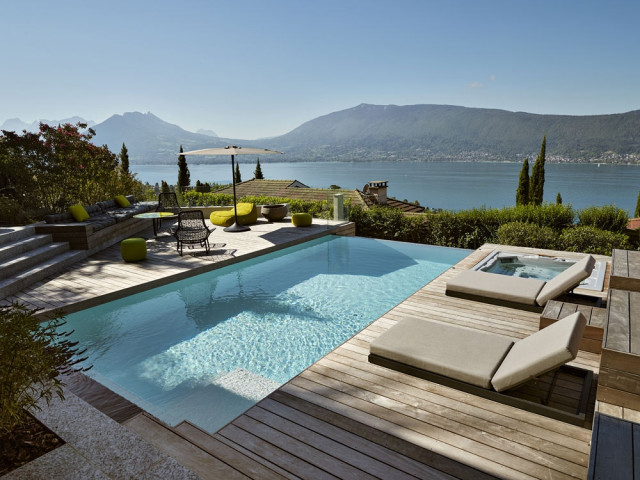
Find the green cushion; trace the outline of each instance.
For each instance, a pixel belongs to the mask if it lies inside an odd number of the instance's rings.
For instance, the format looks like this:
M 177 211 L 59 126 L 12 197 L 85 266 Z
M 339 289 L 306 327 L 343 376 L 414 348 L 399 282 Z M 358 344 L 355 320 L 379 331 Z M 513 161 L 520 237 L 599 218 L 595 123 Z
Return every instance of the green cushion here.
M 80 204 L 77 204 L 70 207 L 69 206 L 69 211 L 74 218 L 77 222 L 81 222 L 90 218 L 89 214 L 87 212 L 84 207 Z
M 147 251 L 146 246 L 146 242 L 144 238 L 135 238 L 128 238 L 122 241 L 120 248 L 122 257 L 124 261 L 129 262 L 133 262 L 143 260 L 146 258 Z
M 292 224 L 297 227 L 311 226 L 312 222 L 312 215 L 308 213 L 294 213 L 292 216 Z
M 257 222 L 258 215 L 258 211 L 253 203 L 238 203 L 237 207 L 238 223 L 242 225 L 252 224 Z M 233 225 L 235 216 L 233 207 L 232 209 L 213 211 L 210 215 L 210 222 L 215 225 L 227 227 Z
M 114 199 L 117 204 L 121 207 L 127 207 L 131 205 L 128 199 L 123 195 L 119 195 L 114 198 Z

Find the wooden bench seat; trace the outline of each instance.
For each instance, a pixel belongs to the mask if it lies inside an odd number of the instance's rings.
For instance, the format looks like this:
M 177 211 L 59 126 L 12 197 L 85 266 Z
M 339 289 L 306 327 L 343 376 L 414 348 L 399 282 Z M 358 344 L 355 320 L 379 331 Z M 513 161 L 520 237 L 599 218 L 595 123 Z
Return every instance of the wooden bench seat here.
M 607 313 L 604 332 L 598 386 L 597 399 L 604 402 L 634 409 L 640 411 L 640 292 L 614 289 L 609 289 L 607 305 Z
M 545 307 L 540 317 L 539 328 L 544 328 L 567 316 L 579 311 L 584 315 L 587 320 L 587 325 L 578 349 L 585 351 L 596 353 L 601 353 L 606 315 L 606 309 L 587 305 L 581 305 L 573 303 L 550 300 Z
M 601 414 L 596 412 L 594 420 L 591 449 L 589 461 L 588 479 L 627 479 L 640 478 L 640 463 L 636 459 L 640 458 L 640 425 L 635 423 Z

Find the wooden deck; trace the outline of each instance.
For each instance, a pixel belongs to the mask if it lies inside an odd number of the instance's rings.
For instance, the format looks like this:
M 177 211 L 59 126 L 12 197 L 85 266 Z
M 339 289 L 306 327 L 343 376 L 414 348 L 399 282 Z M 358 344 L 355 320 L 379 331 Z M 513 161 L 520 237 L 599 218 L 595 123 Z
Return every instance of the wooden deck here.
M 584 429 L 371 364 L 367 360 L 371 341 L 407 315 L 456 324 L 521 339 L 539 329 L 539 314 L 445 296 L 445 282 L 460 270 L 471 267 L 494 249 L 495 245 L 485 245 L 388 312 L 359 333 L 213 435 L 207 435 L 187 424 L 178 425 L 177 432 L 198 446 L 198 456 L 206 450 L 211 456 L 196 472 L 204 478 L 431 478 L 437 479 L 528 478 L 587 478 L 594 399 Z M 177 278 L 192 268 L 203 268 L 201 259 L 161 255 L 162 242 L 158 242 L 158 259 L 153 253 L 146 264 L 116 264 L 117 251 L 112 249 L 94 257 L 83 266 L 19 294 L 18 298 L 34 306 L 79 308 L 69 305 L 72 298 L 80 298 L 79 307 L 84 308 L 96 301 L 91 297 L 120 295 L 166 281 L 168 273 Z M 600 355 L 581 351 L 572 365 L 598 373 Z M 241 246 L 245 234 L 237 234 L 220 249 L 221 260 L 226 260 L 230 250 L 257 252 Z M 571 397 L 574 386 L 567 384 L 560 387 Z M 256 228 L 250 243 L 261 237 Z M 270 232 L 270 239 L 287 234 Z M 512 250 L 530 252 L 533 250 L 508 247 Z

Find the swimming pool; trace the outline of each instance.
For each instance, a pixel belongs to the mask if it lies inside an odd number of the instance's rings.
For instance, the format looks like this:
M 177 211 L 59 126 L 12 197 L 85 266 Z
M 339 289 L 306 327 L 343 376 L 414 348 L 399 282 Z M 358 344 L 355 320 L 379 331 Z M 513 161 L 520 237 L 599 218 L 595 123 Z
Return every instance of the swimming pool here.
M 471 269 L 492 273 L 504 275 L 538 279 L 548 281 L 575 264 L 576 260 L 558 257 L 530 254 L 523 254 L 497 250 L 492 252 L 484 259 Z M 596 262 L 590 277 L 581 282 L 579 288 L 599 291 L 603 289 L 606 262 Z
M 93 367 L 87 374 L 170 425 L 186 419 L 210 432 L 214 432 L 349 338 L 468 254 L 469 250 L 455 249 L 354 237 L 330 236 L 239 263 L 69 315 L 64 330 L 75 329 L 71 339 L 79 341 Z

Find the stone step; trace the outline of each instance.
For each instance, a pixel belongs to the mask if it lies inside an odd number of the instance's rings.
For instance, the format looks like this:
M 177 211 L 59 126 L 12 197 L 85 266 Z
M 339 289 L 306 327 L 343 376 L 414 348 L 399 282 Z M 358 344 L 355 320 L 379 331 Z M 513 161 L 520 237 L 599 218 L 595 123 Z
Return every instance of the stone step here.
M 26 238 L 35 234 L 35 225 L 28 225 L 26 226 L 20 226 L 0 227 L 0 246 L 5 245 L 18 240 Z
M 41 235 L 34 235 L 16 240 L 2 245 L 0 245 L 0 263 L 10 261 L 18 257 L 22 254 L 43 246 L 52 243 L 52 236 L 47 234 Z
M 49 243 L 45 245 L 22 253 L 7 261 L 0 263 L 0 278 L 8 278 L 21 272 L 43 263 L 54 257 L 69 251 L 69 244 L 66 242 L 58 242 L 54 243 Z
M 0 299 L 3 299 L 19 291 L 27 288 L 49 276 L 62 271 L 70 265 L 87 257 L 86 251 L 76 250 L 68 250 L 51 258 L 49 258 L 25 270 L 19 272 L 8 278 L 4 275 L 0 277 Z
M 4 265 L 12 262 L 23 257 L 28 257 L 42 254 L 44 260 L 46 253 L 44 251 L 37 254 L 33 254 L 36 250 L 44 248 L 54 243 L 50 235 L 47 234 L 43 235 L 34 235 L 0 246 L 0 268 Z M 69 244 L 66 242 L 62 243 L 66 251 L 69 250 Z M 59 241 L 56 245 L 60 245 Z
M 185 466 L 204 479 L 234 479 L 239 478 L 246 479 L 247 477 L 241 473 L 186 439 L 174 430 L 146 413 L 142 413 L 123 423 L 124 426 L 138 435 L 161 451 L 177 460 L 181 465 Z

